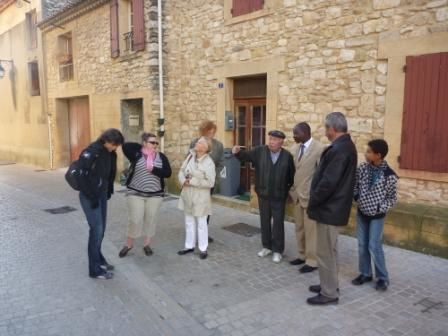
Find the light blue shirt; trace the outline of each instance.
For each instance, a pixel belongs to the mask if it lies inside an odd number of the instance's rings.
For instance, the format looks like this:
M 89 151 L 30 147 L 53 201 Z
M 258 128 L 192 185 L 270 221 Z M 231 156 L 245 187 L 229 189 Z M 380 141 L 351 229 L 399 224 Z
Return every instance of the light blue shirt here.
M 276 163 L 278 159 L 281 152 L 281 150 L 277 151 L 279 152 L 274 152 L 270 151 L 271 159 L 274 165 Z

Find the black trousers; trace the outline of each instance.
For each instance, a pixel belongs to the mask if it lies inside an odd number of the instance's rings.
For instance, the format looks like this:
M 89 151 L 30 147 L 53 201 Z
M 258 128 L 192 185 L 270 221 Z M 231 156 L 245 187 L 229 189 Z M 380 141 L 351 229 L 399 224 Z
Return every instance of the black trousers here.
M 283 253 L 285 245 L 284 223 L 286 200 L 273 200 L 258 197 L 259 206 L 261 229 L 262 243 L 263 247 L 278 253 Z
M 214 187 L 210 189 L 210 195 L 212 196 L 214 192 L 215 187 L 214 189 Z M 207 225 L 209 225 L 210 221 L 210 215 L 208 215 L 207 218 Z

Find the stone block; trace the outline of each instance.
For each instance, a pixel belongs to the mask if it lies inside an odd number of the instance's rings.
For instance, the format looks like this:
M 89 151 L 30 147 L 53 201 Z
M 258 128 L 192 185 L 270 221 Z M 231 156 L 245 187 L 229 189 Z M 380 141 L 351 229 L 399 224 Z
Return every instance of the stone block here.
M 398 6 L 400 5 L 400 0 L 373 0 L 373 8 L 376 10 L 380 10 L 397 7 Z

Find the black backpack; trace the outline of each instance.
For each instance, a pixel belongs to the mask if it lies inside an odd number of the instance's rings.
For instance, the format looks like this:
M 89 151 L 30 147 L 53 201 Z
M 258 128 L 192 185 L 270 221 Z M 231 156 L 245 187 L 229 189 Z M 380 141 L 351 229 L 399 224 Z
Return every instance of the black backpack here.
M 75 191 L 80 191 L 80 185 L 79 180 L 80 172 L 79 161 L 75 159 L 70 165 L 65 175 L 65 179 L 72 189 L 77 190 Z
M 79 160 L 74 160 L 70 165 L 65 175 L 65 178 L 67 182 L 71 188 L 77 191 L 80 191 L 80 185 L 79 180 L 81 173 L 81 168 L 79 165 Z M 91 169 L 93 170 L 95 168 L 96 162 L 96 160 L 92 165 Z M 98 155 L 96 155 L 97 159 Z

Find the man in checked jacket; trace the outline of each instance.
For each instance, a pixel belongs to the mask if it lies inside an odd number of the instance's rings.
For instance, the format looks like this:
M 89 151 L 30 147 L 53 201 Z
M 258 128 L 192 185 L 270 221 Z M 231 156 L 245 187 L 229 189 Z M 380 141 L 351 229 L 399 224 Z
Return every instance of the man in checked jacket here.
M 357 170 L 354 192 L 354 199 L 358 202 L 357 225 L 357 234 L 359 249 L 359 267 L 360 275 L 352 281 L 352 284 L 358 286 L 373 280 L 371 263 L 372 259 L 375 269 L 375 273 L 377 280 L 376 289 L 383 291 L 387 289 L 389 282 L 382 243 L 383 232 L 386 213 L 397 203 L 397 184 L 398 178 L 395 172 L 392 170 L 384 159 L 388 152 L 388 146 L 387 142 L 381 139 L 369 141 L 368 146 L 365 154 L 367 162 L 362 163 Z

